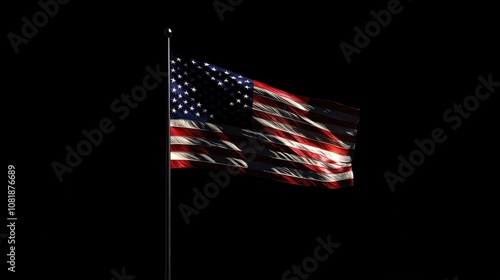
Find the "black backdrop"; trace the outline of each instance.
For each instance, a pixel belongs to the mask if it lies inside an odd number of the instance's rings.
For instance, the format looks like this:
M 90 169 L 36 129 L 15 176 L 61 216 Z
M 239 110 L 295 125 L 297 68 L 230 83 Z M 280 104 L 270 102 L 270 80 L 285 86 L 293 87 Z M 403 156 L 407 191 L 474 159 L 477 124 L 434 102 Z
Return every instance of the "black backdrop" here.
M 499 80 L 497 15 L 490 4 L 455 3 L 439 4 L 429 1 L 401 1 L 402 11 L 348 63 L 339 46 L 342 41 L 352 45 L 356 26 L 363 28 L 373 18 L 369 11 L 387 9 L 386 1 L 355 1 L 336 3 L 275 1 L 232 1 L 234 10 L 225 12 L 222 22 L 211 1 L 173 3 L 162 1 L 117 1 L 113 3 L 73 1 L 61 6 L 57 14 L 15 53 L 8 35 L 10 31 L 21 35 L 24 15 L 29 19 L 42 8 L 34 1 L 24 1 L 4 8 L 5 84 L 3 92 L 6 111 L 3 139 L 7 163 L 16 166 L 16 273 L 5 274 L 9 277 L 42 277 L 50 279 L 119 279 L 122 272 L 136 279 L 162 279 L 164 271 L 165 165 L 165 81 L 153 91 L 122 121 L 109 109 L 112 102 L 142 83 L 146 66 L 166 68 L 165 26 L 172 28 L 171 51 L 218 65 L 295 94 L 332 100 L 362 109 L 354 164 L 355 186 L 332 190 L 295 186 L 244 176 L 231 177 L 229 185 L 186 225 L 177 207 L 181 203 L 192 204 L 193 188 L 201 189 L 212 180 L 208 170 L 185 169 L 172 171 L 173 279 L 281 279 L 284 272 L 313 254 L 318 237 L 342 244 L 309 275 L 311 279 L 477 279 L 496 274 L 490 254 L 495 255 L 497 214 L 496 143 L 498 91 L 482 102 L 455 131 L 443 119 L 443 112 L 475 93 L 479 75 Z M 393 192 L 383 176 L 386 171 L 397 173 L 399 154 L 406 158 L 416 147 L 413 140 L 429 138 L 434 128 L 444 128 L 448 138 Z M 59 183 L 51 164 L 55 161 L 65 163 L 66 146 L 75 147 L 84 137 L 81 130 L 96 129 L 103 118 L 111 119 L 116 128 Z M 1 239 L 2 261 L 7 254 L 7 239 Z M 7 271 L 8 264 L 3 260 L 2 271 Z

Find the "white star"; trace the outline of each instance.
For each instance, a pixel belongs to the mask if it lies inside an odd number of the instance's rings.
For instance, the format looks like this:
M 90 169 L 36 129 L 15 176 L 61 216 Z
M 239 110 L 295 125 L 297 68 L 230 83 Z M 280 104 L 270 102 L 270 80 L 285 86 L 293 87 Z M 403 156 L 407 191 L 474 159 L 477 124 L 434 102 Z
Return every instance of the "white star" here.
M 235 104 L 232 102 L 230 102 L 230 106 L 233 106 Z
M 227 75 L 230 73 L 227 71 L 223 72 Z
M 180 103 L 178 106 L 178 109 L 182 109 L 182 105 Z
M 250 83 L 250 81 L 249 80 L 245 80 L 245 83 Z
M 242 84 L 242 82 L 240 81 L 236 82 L 239 84 Z
M 182 89 L 182 85 L 178 85 L 177 87 L 178 89 Z
M 197 104 L 197 107 L 201 107 L 202 105 L 199 101 Z
M 195 109 L 192 105 L 189 109 L 192 111 Z
M 234 80 L 235 79 L 237 78 L 234 76 L 229 77 Z
M 176 61 L 175 60 L 171 60 L 171 64 L 175 65 L 176 63 Z
M 196 112 L 196 116 L 199 117 L 200 117 L 200 113 L 198 112 Z
M 224 82 L 227 83 L 228 81 L 227 77 L 225 80 L 224 78 Z
M 239 78 L 243 78 L 240 74 L 238 77 Z
M 184 114 L 188 114 L 188 111 L 186 110 L 184 110 Z
M 176 81 L 175 78 L 172 78 L 171 81 L 173 83 L 177 82 Z
M 174 88 L 176 87 L 172 88 L 172 92 L 175 93 L 176 92 L 176 88 Z
M 249 89 L 249 86 L 245 86 L 246 89 Z
M 181 59 L 179 58 L 175 59 L 180 62 L 181 62 Z
M 203 113 L 207 113 L 207 109 L 203 109 Z
M 250 97 L 246 94 L 242 97 L 246 98 Z
M 210 77 L 211 80 L 215 80 L 215 77 Z
M 210 118 L 214 118 L 214 115 L 212 114 L 211 113 Z
M 174 107 L 172 110 L 172 113 L 176 113 L 176 109 Z
M 218 82 L 218 85 L 221 86 L 223 85 L 222 82 Z
M 194 87 L 193 87 L 190 89 L 194 92 L 196 92 L 198 90 Z
M 189 95 L 189 92 L 187 91 L 184 92 L 185 95 Z
M 248 107 L 247 104 L 244 104 L 244 108 L 247 108 Z
M 189 102 L 186 100 L 183 101 L 185 105 L 186 104 Z
M 177 101 L 176 97 L 175 99 L 174 97 L 172 100 L 173 103 L 176 103 Z
M 175 68 L 172 68 L 171 71 L 173 73 L 177 72 L 176 71 Z
M 218 70 L 214 67 L 210 69 L 213 71 L 215 71 Z
M 184 83 L 185 86 L 188 86 L 189 84 L 186 80 Z
M 241 103 L 241 100 L 239 99 L 236 100 L 237 103 Z
M 181 79 L 182 77 L 183 76 L 179 74 L 178 77 L 178 79 Z
M 208 63 L 204 63 L 204 66 L 209 66 L 209 64 Z
M 194 64 L 195 66 L 196 62 L 197 61 L 192 60 L 192 62 L 191 60 L 192 64 Z
M 182 99 L 182 95 L 180 93 L 178 96 L 179 99 Z

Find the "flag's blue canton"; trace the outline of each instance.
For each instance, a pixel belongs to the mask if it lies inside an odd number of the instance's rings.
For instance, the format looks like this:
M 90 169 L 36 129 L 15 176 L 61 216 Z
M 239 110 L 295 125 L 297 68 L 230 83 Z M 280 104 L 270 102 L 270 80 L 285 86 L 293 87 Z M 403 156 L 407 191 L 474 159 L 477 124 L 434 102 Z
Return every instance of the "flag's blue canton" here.
M 253 80 L 214 65 L 194 60 L 185 60 L 173 54 L 171 56 L 171 68 L 170 77 L 171 93 L 170 102 L 172 119 L 184 119 L 230 125 L 238 127 L 249 127 L 251 119 L 253 92 Z

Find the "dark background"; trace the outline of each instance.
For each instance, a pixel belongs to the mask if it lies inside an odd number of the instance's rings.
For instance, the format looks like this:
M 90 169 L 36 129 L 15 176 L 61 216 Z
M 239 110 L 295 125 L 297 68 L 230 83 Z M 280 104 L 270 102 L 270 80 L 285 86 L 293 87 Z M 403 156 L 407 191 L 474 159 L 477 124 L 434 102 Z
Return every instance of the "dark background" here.
M 201 189 L 211 180 L 208 170 L 173 170 L 173 279 L 280 279 L 286 270 L 311 255 L 317 245 L 316 238 L 329 236 L 341 245 L 308 279 L 455 279 L 479 279 L 498 274 L 490 255 L 496 256 L 498 212 L 497 182 L 497 92 L 490 97 L 455 132 L 443 121 L 442 113 L 474 92 L 479 74 L 498 81 L 498 16 L 492 4 L 473 2 L 439 4 L 429 1 L 401 1 L 404 8 L 348 65 L 339 47 L 340 41 L 353 44 L 354 26 L 362 28 L 371 20 L 370 10 L 386 9 L 388 1 L 295 2 L 291 1 L 244 1 L 220 20 L 211 1 L 121 1 L 109 2 L 71 1 L 15 54 L 6 36 L 8 32 L 20 33 L 23 15 L 29 18 L 40 9 L 36 1 L 22 1 L 4 8 L 4 103 L 6 124 L 3 135 L 7 164 L 16 165 L 17 192 L 16 265 L 18 279 L 113 279 L 113 270 L 120 272 L 123 267 L 137 280 L 162 279 L 165 265 L 165 120 L 166 82 L 156 89 L 122 122 L 110 109 L 111 102 L 141 83 L 147 65 L 166 67 L 166 39 L 163 32 L 168 25 L 173 31 L 171 51 L 217 65 L 295 94 L 332 100 L 362 109 L 354 164 L 355 186 L 332 190 L 288 185 L 246 176 L 232 177 L 229 186 L 186 225 L 177 207 L 181 203 L 191 204 L 193 187 Z M 397 172 L 398 155 L 406 156 L 415 149 L 414 139 L 428 138 L 435 127 L 443 127 L 449 138 L 403 183 L 397 184 L 393 193 L 383 177 L 385 171 Z M 102 118 L 111 118 L 116 127 L 60 184 L 50 164 L 55 161 L 64 163 L 67 145 L 72 147 L 85 138 L 80 131 L 97 128 Z M 2 238 L 1 251 L 4 260 L 7 242 Z

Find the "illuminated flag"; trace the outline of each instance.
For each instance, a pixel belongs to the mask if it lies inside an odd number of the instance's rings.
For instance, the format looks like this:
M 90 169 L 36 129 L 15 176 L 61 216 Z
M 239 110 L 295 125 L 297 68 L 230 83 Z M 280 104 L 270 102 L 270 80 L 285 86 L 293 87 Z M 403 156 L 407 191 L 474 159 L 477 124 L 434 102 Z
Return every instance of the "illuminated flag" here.
M 211 64 L 171 54 L 170 76 L 171 94 L 170 98 L 171 168 L 200 168 L 226 170 L 232 174 L 241 173 L 298 185 L 334 188 L 353 185 L 352 158 L 354 151 L 360 110 L 331 101 L 310 98 L 288 93 L 265 84 Z

